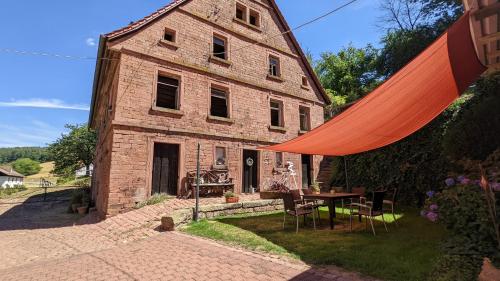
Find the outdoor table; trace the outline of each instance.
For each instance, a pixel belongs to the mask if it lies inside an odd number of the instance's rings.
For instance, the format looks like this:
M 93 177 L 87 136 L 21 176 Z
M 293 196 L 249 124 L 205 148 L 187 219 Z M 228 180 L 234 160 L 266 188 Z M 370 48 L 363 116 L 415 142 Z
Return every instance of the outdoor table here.
M 303 195 L 303 198 L 309 200 L 314 199 L 319 200 L 323 200 L 328 203 L 329 212 L 330 226 L 330 227 L 333 231 L 334 227 L 334 218 L 336 217 L 335 202 L 337 200 L 347 199 L 360 198 L 360 194 L 350 193 L 322 193 L 318 194 L 311 194 Z

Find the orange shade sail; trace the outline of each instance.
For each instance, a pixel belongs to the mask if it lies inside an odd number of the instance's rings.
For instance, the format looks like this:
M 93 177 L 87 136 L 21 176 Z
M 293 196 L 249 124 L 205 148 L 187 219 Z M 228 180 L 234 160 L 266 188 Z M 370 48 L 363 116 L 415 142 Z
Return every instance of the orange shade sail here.
M 469 87 L 486 69 L 478 59 L 471 36 L 469 22 L 469 13 L 466 13 L 438 39 L 422 53 L 383 84 L 345 111 L 328 122 L 306 134 L 284 143 L 262 149 L 316 155 L 344 156 L 372 150 L 394 143 L 410 135 L 423 127 L 439 115 Z

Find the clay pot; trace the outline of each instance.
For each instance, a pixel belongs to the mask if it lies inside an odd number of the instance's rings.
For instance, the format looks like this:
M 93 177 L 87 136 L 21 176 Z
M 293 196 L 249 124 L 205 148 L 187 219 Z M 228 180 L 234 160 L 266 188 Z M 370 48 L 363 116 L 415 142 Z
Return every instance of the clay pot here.
M 226 203 L 238 203 L 239 201 L 239 197 L 230 197 L 226 198 Z
M 80 215 L 85 215 L 87 213 L 88 207 L 86 206 L 82 206 L 77 208 L 79 216 Z
M 80 208 L 80 204 L 72 204 L 71 207 L 71 211 L 72 209 L 73 213 L 75 213 L 79 210 L 77 210 L 79 206 Z

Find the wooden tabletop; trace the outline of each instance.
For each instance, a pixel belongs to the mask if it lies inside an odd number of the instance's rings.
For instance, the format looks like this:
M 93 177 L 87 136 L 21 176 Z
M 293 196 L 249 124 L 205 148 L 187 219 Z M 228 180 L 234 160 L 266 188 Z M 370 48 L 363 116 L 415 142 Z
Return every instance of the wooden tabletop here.
M 304 198 L 317 199 L 335 199 L 354 198 L 359 198 L 360 196 L 360 194 L 352 193 L 341 193 L 335 192 L 337 193 L 329 193 L 311 194 L 303 195 Z

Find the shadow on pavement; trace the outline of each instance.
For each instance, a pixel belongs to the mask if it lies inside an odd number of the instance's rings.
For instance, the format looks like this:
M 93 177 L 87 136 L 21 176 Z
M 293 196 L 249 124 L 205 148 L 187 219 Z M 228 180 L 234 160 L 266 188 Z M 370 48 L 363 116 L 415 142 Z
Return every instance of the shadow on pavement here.
M 53 228 L 71 226 L 77 223 L 82 217 L 81 215 L 70 213 L 68 211 L 69 204 L 73 190 L 73 187 L 68 189 L 53 191 L 48 190 L 47 195 L 43 194 L 39 194 L 33 195 L 27 198 L 20 198 L 13 200 L 0 200 L 0 231 L 15 230 Z

